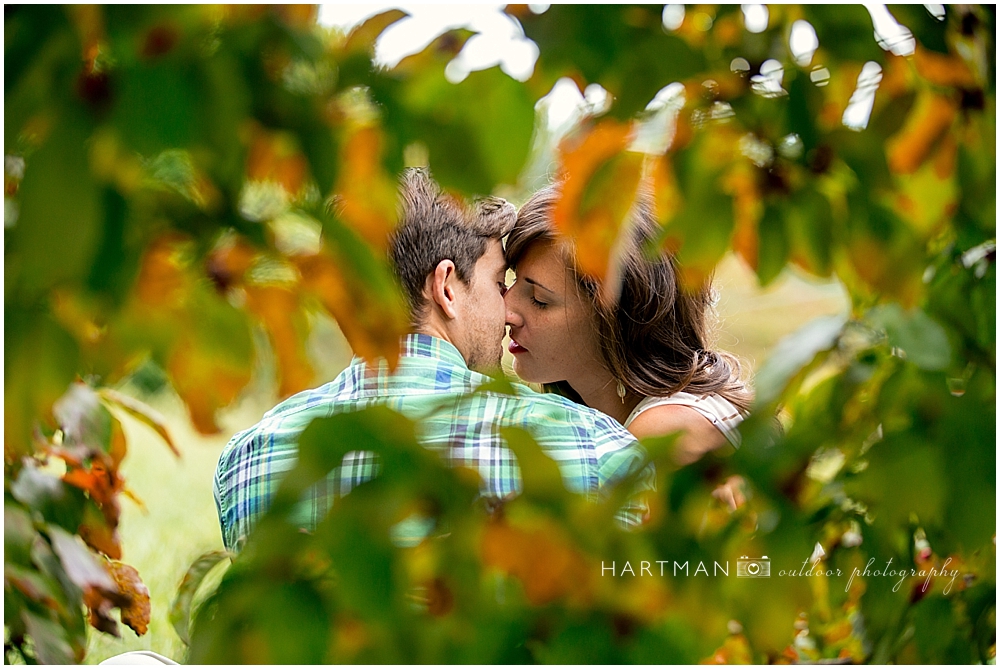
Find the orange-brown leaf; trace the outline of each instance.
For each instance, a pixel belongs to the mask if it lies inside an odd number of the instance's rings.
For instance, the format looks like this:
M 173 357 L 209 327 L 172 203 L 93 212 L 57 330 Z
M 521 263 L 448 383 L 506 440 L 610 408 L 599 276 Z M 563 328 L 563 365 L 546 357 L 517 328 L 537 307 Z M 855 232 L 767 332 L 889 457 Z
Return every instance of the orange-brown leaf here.
M 315 26 L 318 15 L 318 5 L 314 4 L 276 4 L 270 6 L 271 11 L 280 19 L 285 23 L 291 27 L 300 30 L 307 30 Z
M 178 235 L 167 234 L 152 242 L 148 247 L 141 264 L 135 289 L 137 298 L 148 307 L 163 309 L 175 308 L 181 304 L 189 289 L 189 279 L 185 273 L 180 246 L 185 240 Z
M 247 178 L 251 181 L 269 181 L 279 183 L 289 195 L 293 196 L 299 193 L 307 178 L 307 161 L 299 149 L 298 144 L 292 135 L 285 132 L 271 132 L 256 125 L 251 132 L 252 136 L 251 144 L 247 159 Z
M 387 304 L 384 300 L 374 299 L 368 286 L 360 279 L 345 271 L 325 253 L 294 258 L 302 276 L 304 288 L 318 298 L 323 305 L 335 318 L 354 352 L 371 363 L 384 357 L 392 370 L 396 367 L 399 354 L 399 340 L 409 329 L 405 308 L 397 304 Z
M 339 204 L 342 218 L 375 248 L 385 250 L 389 235 L 396 223 L 397 199 L 398 190 L 395 182 L 386 172 L 381 162 L 382 136 L 377 127 L 361 127 L 351 134 L 345 143 L 342 156 L 343 167 L 340 171 L 336 191 L 340 197 Z
M 493 522 L 486 526 L 480 545 L 483 564 L 514 576 L 522 582 L 526 597 L 531 604 L 539 606 L 570 597 L 589 596 L 588 566 L 583 557 L 557 527 L 549 525 L 528 530 L 501 522 Z
M 313 379 L 313 370 L 304 349 L 305 324 L 301 323 L 299 298 L 296 292 L 285 287 L 284 286 L 246 286 L 247 308 L 262 321 L 267 332 L 277 360 L 279 383 L 279 396 L 283 398 L 310 387 Z
M 149 590 L 143 583 L 136 569 L 129 565 L 113 560 L 108 566 L 111 575 L 118 587 L 119 593 L 130 601 L 125 605 L 121 606 L 121 621 L 140 636 L 146 633 L 150 620 L 151 611 Z
M 977 83 L 972 71 L 964 60 L 955 55 L 938 53 L 925 49 L 918 44 L 914 53 L 914 64 L 919 75 L 933 84 L 958 88 L 973 88 Z
M 219 243 L 208 256 L 206 262 L 206 269 L 209 277 L 220 292 L 224 292 L 231 287 L 242 284 L 244 276 L 257 259 L 258 254 L 256 250 L 244 240 L 234 235 L 226 238 Z
M 631 124 L 621 124 L 609 119 L 599 123 L 588 131 L 576 142 L 564 141 L 560 147 L 561 174 L 564 180 L 561 194 L 553 209 L 553 221 L 556 228 L 574 243 L 578 264 L 581 271 L 602 280 L 608 276 L 612 251 L 627 214 L 633 203 L 641 174 L 642 158 L 640 154 L 625 151 L 632 132 Z
M 951 126 L 957 112 L 957 104 L 950 98 L 930 92 L 925 92 L 920 95 L 903 128 L 887 142 L 887 158 L 890 169 L 897 174 L 912 174 L 920 167 L 930 154 L 933 147 L 938 140 Z
M 229 405 L 250 380 L 250 369 L 230 363 L 198 347 L 194 337 L 187 337 L 176 346 L 167 362 L 167 369 L 175 389 L 187 406 L 193 423 L 197 430 L 203 434 L 214 434 L 220 430 L 215 421 L 215 413 L 219 408 Z

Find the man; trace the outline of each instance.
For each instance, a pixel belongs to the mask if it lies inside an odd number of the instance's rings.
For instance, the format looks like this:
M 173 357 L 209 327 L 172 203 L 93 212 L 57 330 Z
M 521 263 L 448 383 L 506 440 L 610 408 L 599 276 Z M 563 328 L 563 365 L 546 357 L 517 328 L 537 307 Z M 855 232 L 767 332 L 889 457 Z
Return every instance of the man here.
M 404 175 L 401 186 L 402 218 L 391 242 L 390 257 L 410 308 L 412 333 L 403 340 L 398 368 L 390 375 L 384 361 L 374 367 L 357 358 L 331 383 L 289 398 L 266 414 L 259 424 L 234 436 L 219 458 L 214 490 L 225 546 L 232 550 L 240 546 L 256 520 L 265 512 L 282 476 L 296 463 L 296 440 L 312 419 L 381 403 L 418 421 L 418 437 L 424 446 L 439 453 L 447 462 L 476 469 L 483 479 L 482 495 L 498 500 L 521 491 L 518 463 L 500 435 L 500 428 L 513 425 L 530 431 L 541 448 L 557 462 L 567 489 L 596 498 L 604 488 L 642 464 L 643 450 L 629 433 L 610 417 L 555 395 L 539 394 L 519 385 L 513 395 L 490 392 L 469 395 L 491 378 L 477 370 L 499 369 L 505 326 L 506 265 L 500 240 L 511 228 L 516 217 L 512 204 L 493 198 L 480 203 L 474 212 L 443 194 L 425 172 L 413 169 Z M 370 453 L 352 452 L 305 503 L 308 507 L 296 519 L 311 528 L 325 515 L 334 498 L 375 475 L 375 460 Z M 630 507 L 620 513 L 620 521 L 633 525 L 641 522 L 641 509 Z M 456 400 L 446 412 L 439 409 L 444 400 Z

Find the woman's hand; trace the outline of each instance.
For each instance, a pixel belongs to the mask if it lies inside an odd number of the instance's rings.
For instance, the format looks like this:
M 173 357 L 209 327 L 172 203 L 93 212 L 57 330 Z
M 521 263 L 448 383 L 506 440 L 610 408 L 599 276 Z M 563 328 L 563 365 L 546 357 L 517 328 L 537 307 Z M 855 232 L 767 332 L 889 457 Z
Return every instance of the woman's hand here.
M 719 500 L 727 506 L 730 511 L 735 511 L 747 501 L 744 492 L 743 492 L 745 481 L 741 476 L 734 475 L 729 477 L 725 482 L 721 484 L 712 492 L 712 496 Z

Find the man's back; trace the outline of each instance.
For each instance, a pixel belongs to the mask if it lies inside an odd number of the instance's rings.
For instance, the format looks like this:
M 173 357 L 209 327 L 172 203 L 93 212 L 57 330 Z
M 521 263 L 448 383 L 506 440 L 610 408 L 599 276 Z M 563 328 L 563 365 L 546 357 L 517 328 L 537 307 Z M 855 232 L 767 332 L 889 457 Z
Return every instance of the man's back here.
M 281 478 L 297 462 L 297 437 L 313 419 L 361 409 L 377 404 L 389 407 L 416 421 L 418 441 L 450 464 L 475 469 L 483 479 L 483 496 L 501 499 L 521 491 L 520 469 L 512 452 L 505 446 L 499 430 L 505 427 L 522 427 L 530 432 L 546 454 L 558 463 L 566 489 L 596 499 L 607 484 L 618 480 L 642 464 L 643 452 L 632 436 L 611 418 L 554 395 L 542 395 L 515 384 L 513 394 L 475 390 L 491 378 L 469 370 L 458 350 L 446 341 L 426 335 L 407 336 L 398 369 L 391 375 L 384 364 L 377 368 L 356 360 L 330 384 L 293 396 L 267 413 L 259 424 L 234 436 L 221 455 L 215 478 L 215 495 L 226 548 L 236 548 L 268 506 Z M 354 451 L 316 488 L 299 509 L 295 520 L 308 529 L 316 526 L 335 499 L 377 474 L 377 461 L 371 452 Z M 630 525 L 638 521 L 635 515 L 624 518 Z

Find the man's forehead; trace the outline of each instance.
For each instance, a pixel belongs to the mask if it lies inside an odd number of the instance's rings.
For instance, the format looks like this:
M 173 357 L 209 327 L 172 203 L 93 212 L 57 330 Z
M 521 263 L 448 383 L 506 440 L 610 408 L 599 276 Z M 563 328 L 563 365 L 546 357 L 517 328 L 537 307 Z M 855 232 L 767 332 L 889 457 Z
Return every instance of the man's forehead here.
M 491 239 L 486 251 L 481 260 L 488 264 L 489 268 L 498 272 L 507 270 L 507 263 L 503 252 L 503 248 L 499 240 L 495 239 Z

